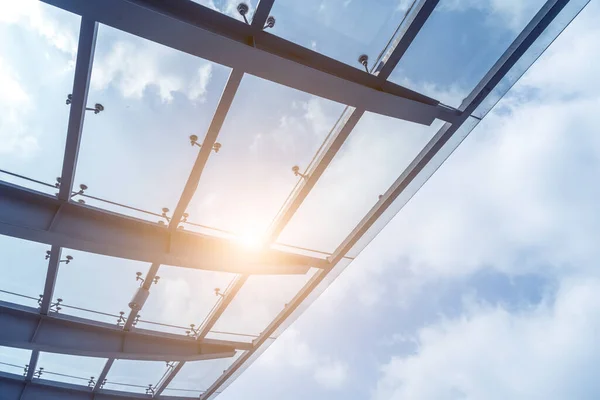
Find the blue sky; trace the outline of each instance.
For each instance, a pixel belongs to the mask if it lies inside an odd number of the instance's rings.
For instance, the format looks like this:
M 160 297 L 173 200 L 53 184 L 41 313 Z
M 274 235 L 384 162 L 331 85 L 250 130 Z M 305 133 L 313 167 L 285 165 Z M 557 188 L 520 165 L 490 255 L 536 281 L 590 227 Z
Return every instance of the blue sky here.
M 600 56 L 599 4 L 593 1 L 384 230 L 291 327 L 219 397 L 226 400 L 246 398 L 253 392 L 267 399 L 476 399 L 598 398 L 600 387 L 592 372 L 600 359 L 596 338 L 600 328 L 598 258 L 600 215 L 597 210 L 600 143 L 594 117 L 600 101 L 595 67 Z M 198 151 L 187 141 L 190 133 L 203 137 L 230 70 L 101 25 L 88 103 L 102 102 L 107 111 L 86 116 L 76 182 L 89 185 L 89 194 L 159 213 L 163 206 L 173 210 Z M 211 158 L 188 212 L 192 221 L 252 237 L 263 232 L 296 182 L 290 166 L 305 167 L 345 107 L 246 75 L 218 140 L 224 148 Z M 60 173 L 69 107 L 63 104 L 72 84 L 79 18 L 36 2 L 4 2 L 0 3 L 0 86 L 8 89 L 0 92 L 0 168 L 52 183 Z M 331 252 L 434 134 L 439 123 L 424 127 L 367 113 L 279 240 L 284 242 Z M 444 0 L 390 79 L 457 106 L 543 2 Z M 272 11 L 278 22 L 272 32 L 355 66 L 358 55 L 365 52 L 374 60 L 401 20 L 408 3 L 403 1 L 309 1 L 300 8 L 296 2 L 279 0 Z M 127 310 L 127 304 L 137 285 L 134 272 L 148 270 L 148 264 L 65 250 L 75 261 L 61 267 L 55 294 L 67 304 L 114 314 Z M 148 320 L 179 325 L 199 324 L 217 299 L 212 289 L 227 286 L 233 275 L 163 266 L 141 317 Z M 308 276 L 253 278 L 215 329 L 258 334 L 307 280 Z M 0 237 L 4 257 L 2 289 L 35 297 L 42 292 L 48 246 Z M 144 385 L 156 382 L 167 367 L 162 363 L 117 361 L 108 382 Z M 230 362 L 221 361 L 187 364 L 171 386 L 202 391 Z M 97 375 L 104 360 L 76 358 L 43 353 L 39 365 L 50 371 L 86 377 Z M 27 363 L 28 352 L 0 349 L 3 360 L 20 365 Z M 154 221 L 156 217 L 89 200 L 87 204 Z M 62 312 L 112 323 L 114 318 L 65 308 Z M 215 0 L 203 4 L 231 14 L 236 3 Z M 2 175 L 2 179 L 40 190 L 48 189 Z M 34 305 L 34 301 L 1 294 L 0 299 Z M 83 283 L 93 279 L 98 284 L 90 288 Z M 115 389 L 144 390 L 113 385 Z

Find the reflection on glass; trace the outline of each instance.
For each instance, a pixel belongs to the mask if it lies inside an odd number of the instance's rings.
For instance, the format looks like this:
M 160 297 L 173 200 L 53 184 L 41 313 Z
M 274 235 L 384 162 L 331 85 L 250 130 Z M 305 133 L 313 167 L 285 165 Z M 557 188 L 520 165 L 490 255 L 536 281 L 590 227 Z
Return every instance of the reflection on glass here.
M 257 5 L 260 0 L 252 0 L 236 1 L 230 0 L 226 1 L 214 0 L 192 0 L 192 1 L 210 9 L 224 14 L 228 16 L 236 19 L 243 22 L 243 18 L 237 9 L 238 4 L 242 3 L 242 2 L 248 5 L 248 10 L 246 16 L 249 22 L 250 22 L 253 15 L 256 10 Z
M 96 378 L 104 366 L 106 359 L 90 357 L 67 355 L 52 353 L 40 352 L 37 367 L 44 370 L 39 378 L 85 386 L 94 384 Z
M 227 273 L 198 270 L 164 265 L 159 268 L 158 274 L 160 278 L 157 284 L 152 286 L 150 295 L 140 314 L 140 319 L 155 322 L 183 327 L 179 328 L 144 323 L 140 322 L 137 326 L 141 328 L 156 330 L 180 334 L 186 334 L 186 330 L 190 330 L 190 323 L 199 328 L 214 306 L 221 298 L 219 294 L 225 291 L 235 275 Z
M 29 363 L 31 355 L 31 350 L 27 350 L 23 349 L 10 347 L 0 346 L 0 371 L 7 372 L 12 374 L 23 375 L 25 372 L 25 367 Z
M 163 375 L 167 370 L 167 363 L 160 361 L 117 360 L 113 364 L 107 376 L 107 380 L 103 388 L 105 389 L 118 390 L 137 393 L 152 394 L 150 387 L 154 387 L 155 383 L 159 381 Z
M 0 107 L 3 111 L 0 120 L 0 168 L 52 184 L 61 173 L 69 110 L 65 102 L 67 95 L 72 90 L 80 17 L 40 2 L 1 2 L 0 9 Z M 10 177 L 3 174 L 0 179 L 37 190 L 49 191 L 42 186 L 35 183 Z
M 334 0 L 325 2 L 320 0 L 307 0 L 303 1 L 285 0 L 276 0 L 271 14 L 276 17 L 276 25 L 267 31 L 291 41 L 360 69 L 365 67 L 358 62 L 359 55 L 367 54 L 371 63 L 375 63 L 380 53 L 384 50 L 414 1 L 380 0 Z
M 37 299 L 43 292 L 48 263 L 45 259 L 46 252 L 51 248 L 47 245 L 0 235 L 0 249 L 2 249 L 2 263 L 0 263 L 0 274 L 2 278 L 0 281 L 0 300 L 24 305 L 32 307 L 38 307 Z
M 243 244 L 253 246 L 275 216 L 299 178 L 291 171 L 294 164 L 304 170 L 342 111 L 342 105 L 251 76 L 245 75 L 217 140 L 222 144 L 221 150 L 210 157 L 197 189 L 188 209 L 190 221 L 236 233 Z M 185 229 L 196 229 L 193 225 Z
M 179 396 L 185 396 L 192 397 L 197 396 L 207 390 L 214 381 L 244 353 L 238 350 L 234 357 L 211 360 L 207 360 L 188 362 L 184 365 L 168 386 L 163 393 L 166 395 Z
M 359 122 L 330 165 L 279 237 L 278 242 L 305 247 L 332 253 L 337 247 L 375 204 L 428 142 L 442 124 L 437 120 L 429 127 L 371 113 L 366 113 Z
M 545 2 L 545 0 L 534 0 L 505 6 L 498 2 L 473 2 L 441 1 L 413 42 L 391 76 L 390 80 L 437 99 L 451 106 L 458 107 L 463 100 L 491 68 Z
M 304 275 L 274 276 L 250 276 L 229 306 L 219 319 L 207 337 L 241 341 L 251 341 L 253 337 L 230 335 L 234 333 L 248 335 L 258 335 L 266 328 L 294 297 L 298 292 L 314 274 L 317 270 L 312 268 Z
M 81 184 L 87 185 L 86 194 L 160 214 L 163 207 L 174 210 L 198 153 L 198 148 L 190 146 L 189 135 L 205 132 L 213 114 L 228 74 L 229 69 L 103 25 L 99 28 L 88 102 L 92 104 L 101 103 L 105 110 L 97 114 L 89 111 L 86 115 L 75 182 L 76 187 Z M 156 222 L 162 218 L 85 198 L 89 204 Z
M 69 264 L 61 263 L 55 288 L 53 302 L 60 298 L 62 301 L 60 313 L 62 313 L 113 324 L 117 324 L 118 315 L 121 310 L 126 318 L 129 311 L 128 304 L 139 286 L 141 281 L 136 281 L 136 272 L 142 272 L 141 278 L 145 276 L 149 267 L 148 263 L 94 254 L 67 249 L 62 250 L 63 259 L 66 255 L 70 255 L 74 258 Z

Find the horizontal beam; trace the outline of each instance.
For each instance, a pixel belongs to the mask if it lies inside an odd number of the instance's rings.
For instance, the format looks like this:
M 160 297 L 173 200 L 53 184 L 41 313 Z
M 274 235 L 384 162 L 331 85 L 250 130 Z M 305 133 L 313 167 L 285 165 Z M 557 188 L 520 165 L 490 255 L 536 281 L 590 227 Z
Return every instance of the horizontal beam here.
M 252 344 L 218 340 L 214 339 L 198 341 L 179 335 L 164 334 L 146 330 L 125 331 L 117 326 L 64 315 L 45 316 L 37 313 L 36 309 L 0 301 L 0 345 L 46 352 L 84 356 L 136 360 L 171 361 L 192 361 L 232 357 L 237 350 L 251 348 Z
M 440 105 L 437 101 L 387 81 L 382 84 L 376 77 L 358 69 L 263 31 L 257 31 L 249 25 L 187 0 L 172 0 L 168 2 L 152 0 L 42 0 L 47 3 L 121 30 L 216 63 L 327 99 L 372 112 L 417 123 L 429 125 L 437 118 L 450 122 L 459 114 Z
M 214 271 L 248 274 L 305 274 L 310 267 L 328 268 L 327 260 L 270 249 L 251 251 L 229 240 L 180 230 L 171 233 L 166 226 L 121 215 L 78 203 L 67 203 L 47 195 L 0 181 L 0 234 L 61 247 L 110 256 L 161 264 Z
M 102 389 L 92 392 L 91 388 L 87 386 L 70 384 L 51 380 L 41 379 L 34 378 L 31 382 L 26 382 L 23 376 L 0 371 L 0 398 L 3 400 L 121 400 L 148 399 L 150 395 Z M 163 396 L 159 396 L 160 400 L 197 400 L 197 397 Z M 52 376 L 47 374 L 49 378 Z

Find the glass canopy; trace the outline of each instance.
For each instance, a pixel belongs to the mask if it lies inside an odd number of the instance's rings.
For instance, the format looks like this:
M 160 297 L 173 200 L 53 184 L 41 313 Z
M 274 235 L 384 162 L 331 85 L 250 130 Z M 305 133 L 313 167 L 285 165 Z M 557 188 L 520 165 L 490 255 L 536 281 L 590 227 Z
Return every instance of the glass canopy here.
M 532 1 L 523 6 L 517 16 L 473 2 L 418 1 L 252 1 L 244 5 L 222 1 L 89 0 L 85 2 L 44 0 L 0 4 L 0 104 L 5 112 L 0 122 L 0 248 L 4 256 L 0 286 L 0 340 L 15 347 L 0 347 L 0 379 L 34 386 L 56 397 L 57 390 L 92 392 L 111 400 L 136 393 L 141 396 L 210 399 L 222 392 L 366 246 L 435 171 L 588 1 Z

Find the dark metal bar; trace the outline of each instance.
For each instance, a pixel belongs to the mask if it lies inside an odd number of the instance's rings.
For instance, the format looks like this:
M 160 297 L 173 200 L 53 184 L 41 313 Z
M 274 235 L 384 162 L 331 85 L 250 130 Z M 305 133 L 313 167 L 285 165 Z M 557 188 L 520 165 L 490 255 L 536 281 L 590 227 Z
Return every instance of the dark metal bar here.
M 253 17 L 251 25 L 255 30 L 262 31 L 274 3 L 274 0 L 260 0 L 255 13 Z
M 79 148 L 83 126 L 89 86 L 93 62 L 97 32 L 97 22 L 84 16 L 81 21 L 79 40 L 75 70 L 71 104 L 70 109 L 66 143 L 59 192 L 58 196 L 60 200 L 69 201 L 72 192 L 78 155 Z
M 155 263 L 225 272 L 257 274 L 305 274 L 309 267 L 324 268 L 328 267 L 328 262 L 323 259 L 271 249 L 251 251 L 230 240 L 181 230 L 169 232 L 167 228 L 157 224 L 128 217 L 74 202 L 64 202 L 47 195 L 4 182 L 0 182 L 0 234 L 57 246 L 111 256 Z M 47 229 L 52 220 L 52 230 Z M 59 207 L 62 211 L 57 215 Z
M 197 158 L 176 208 L 168 228 L 172 231 L 176 230 L 196 190 L 205 166 L 212 151 L 217 138 L 241 82 L 244 73 L 236 69 L 232 70 L 208 130 L 201 147 Z
M 93 392 L 96 392 L 100 390 L 103 386 L 107 376 L 115 360 L 114 358 L 108 358 L 100 374 L 99 375 L 93 388 Z
M 431 124 L 436 118 L 452 121 L 456 116 L 446 108 L 439 106 L 439 102 L 389 82 L 382 82 L 376 77 L 358 69 L 295 44 L 263 31 L 255 31 L 251 26 L 189 1 L 177 0 L 166 2 L 161 1 L 91 0 L 83 2 L 76 0 L 42 0 L 50 4 L 130 33 L 229 67 L 290 87 L 344 104 L 369 111 L 422 124 Z M 255 38 L 255 47 L 248 43 L 248 38 Z
M 249 349 L 251 345 L 244 342 L 223 341 L 216 339 L 208 339 L 196 341 L 181 335 L 175 335 L 145 330 L 125 331 L 115 325 L 108 324 L 65 315 L 55 314 L 48 316 L 40 315 L 35 308 L 0 301 L 0 345 L 40 351 L 83 356 L 138 360 L 171 361 L 190 361 L 230 357 L 239 349 Z M 35 364 L 29 366 L 35 368 Z
M 47 315 L 49 311 L 52 300 L 55 285 L 58 273 L 59 266 L 61 254 L 61 247 L 57 246 L 51 246 L 50 254 L 44 289 L 40 310 L 40 314 Z

